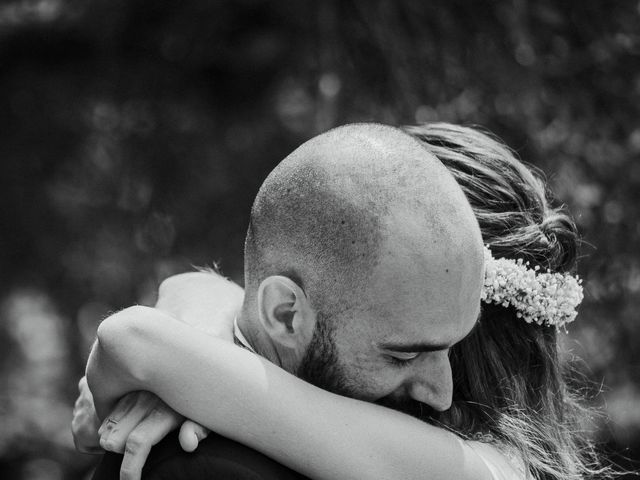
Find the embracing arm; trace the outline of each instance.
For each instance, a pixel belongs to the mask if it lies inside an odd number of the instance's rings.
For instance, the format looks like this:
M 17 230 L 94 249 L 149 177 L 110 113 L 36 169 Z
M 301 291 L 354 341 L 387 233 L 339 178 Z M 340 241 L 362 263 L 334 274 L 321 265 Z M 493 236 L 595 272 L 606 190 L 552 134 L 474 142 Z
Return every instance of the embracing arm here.
M 213 271 L 199 271 L 174 275 L 164 280 L 159 286 L 158 299 L 155 308 L 171 315 L 182 322 L 190 325 L 201 332 L 232 342 L 233 338 L 233 321 L 242 304 L 244 292 L 240 286 Z
M 71 429 L 76 447 L 79 451 L 89 453 L 103 453 L 103 448 L 121 453 L 132 432 L 136 437 L 143 436 L 146 447 L 154 444 L 180 423 L 183 419 L 155 397 L 141 392 L 135 392 L 122 398 L 115 410 L 99 409 L 100 415 L 96 414 L 92 393 L 83 377 L 79 384 L 79 395 L 74 407 Z M 160 284 L 156 308 L 203 332 L 229 341 L 233 341 L 233 320 L 242 303 L 244 293 L 242 288 L 213 271 L 196 271 L 171 276 Z M 204 438 L 208 434 L 203 428 L 188 420 L 181 425 L 180 442 L 188 452 L 196 447 L 198 439 Z M 94 375 L 93 388 L 100 389 L 100 383 L 114 375 L 104 363 L 94 362 L 94 369 L 100 367 L 104 371 L 100 378 Z M 108 414 L 120 420 L 118 429 L 100 428 L 101 420 Z M 94 360 L 105 357 L 96 349 L 92 354 Z M 136 464 L 143 464 L 145 455 L 139 454 Z M 155 412 L 152 418 L 147 414 L 151 411 Z
M 233 319 L 241 306 L 244 293 L 242 288 L 213 271 L 209 272 L 198 271 L 180 274 L 169 277 L 160 284 L 155 308 L 196 329 L 200 332 L 220 338 L 229 342 L 233 342 Z M 118 381 L 125 385 L 129 376 L 126 372 L 116 371 L 109 356 L 104 356 L 99 340 L 93 346 L 89 362 L 94 370 L 91 392 L 98 391 L 105 391 L 104 385 L 113 385 L 114 377 L 120 377 Z M 97 402 L 96 409 L 99 418 L 103 420 L 110 411 L 105 409 L 105 402 Z
M 459 438 L 444 430 L 426 424 L 406 415 L 371 404 L 335 395 L 305 383 L 262 358 L 226 342 L 199 334 L 194 329 L 152 309 L 133 307 L 113 316 L 103 322 L 98 331 L 98 345 L 89 363 L 87 374 L 98 408 L 108 408 L 119 396 L 130 391 L 143 389 L 153 391 L 176 410 L 223 435 L 254 448 L 300 472 L 317 479 L 349 478 L 358 479 L 393 478 L 469 479 L 480 480 L 491 477 L 482 462 Z M 104 375 L 101 362 L 113 373 L 98 391 L 92 385 L 94 375 Z

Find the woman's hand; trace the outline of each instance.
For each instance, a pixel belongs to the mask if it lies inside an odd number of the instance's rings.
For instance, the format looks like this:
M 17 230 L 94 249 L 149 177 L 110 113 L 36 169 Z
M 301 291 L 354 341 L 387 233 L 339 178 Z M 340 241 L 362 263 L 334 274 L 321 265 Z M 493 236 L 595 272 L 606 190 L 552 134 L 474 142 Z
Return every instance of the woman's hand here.
M 160 441 L 170 432 L 182 424 L 179 438 L 182 447 L 187 451 L 192 451 L 197 447 L 198 443 L 208 435 L 209 431 L 203 427 L 189 420 L 183 421 L 184 417 L 173 410 L 157 396 L 148 392 L 140 391 L 128 394 L 121 399 L 111 413 L 105 420 L 98 431 L 102 448 L 109 451 L 124 454 L 121 466 L 120 480 L 139 480 L 144 465 L 152 447 Z
M 229 341 L 233 340 L 233 319 L 242 304 L 243 292 L 241 288 L 214 272 L 191 272 L 167 278 L 159 287 L 159 295 L 155 310 L 168 314 L 202 332 Z M 107 450 L 124 454 L 121 476 L 125 479 L 137 479 L 153 445 L 157 443 L 185 419 L 175 412 L 156 396 L 147 392 L 132 392 L 122 398 L 100 428 L 100 443 Z M 182 448 L 186 451 L 193 451 L 208 434 L 209 430 L 187 419 L 181 425 L 179 438 Z M 118 312 L 119 316 L 150 314 L 155 309 L 139 308 Z M 97 425 L 93 432 L 93 448 L 100 451 L 97 445 Z M 96 416 L 95 421 L 98 426 L 99 422 Z M 86 391 L 91 395 L 87 386 Z
M 211 431 L 205 427 L 191 420 L 186 420 L 182 423 L 179 434 L 179 441 L 182 448 L 187 452 L 191 452 L 195 451 L 201 441 L 207 437 Z
M 107 450 L 124 454 L 121 475 L 122 479 L 138 479 L 151 448 L 182 423 L 179 437 L 182 448 L 186 451 L 193 451 L 209 433 L 207 429 L 181 416 L 153 394 L 139 391 L 127 394 L 120 400 L 100 428 L 100 444 Z M 135 307 L 114 314 L 125 318 L 132 316 L 153 316 L 155 311 L 159 314 L 168 315 L 204 333 L 233 342 L 233 319 L 241 306 L 244 293 L 240 287 L 214 272 L 191 272 L 167 278 L 160 286 L 156 308 Z M 100 451 L 97 440 L 99 423 L 93 407 L 96 425 L 93 430 L 93 448 Z M 113 375 L 121 380 L 131 372 L 115 372 L 103 369 L 103 378 Z M 94 346 L 94 359 L 101 356 Z M 91 395 L 87 386 L 86 391 Z
M 78 385 L 79 395 L 74 406 L 72 423 L 71 427 L 74 441 L 77 450 L 84 453 L 98 454 L 102 453 L 99 443 L 98 429 L 101 424 L 96 413 L 93 398 L 86 381 L 86 377 L 83 376 L 80 380 Z

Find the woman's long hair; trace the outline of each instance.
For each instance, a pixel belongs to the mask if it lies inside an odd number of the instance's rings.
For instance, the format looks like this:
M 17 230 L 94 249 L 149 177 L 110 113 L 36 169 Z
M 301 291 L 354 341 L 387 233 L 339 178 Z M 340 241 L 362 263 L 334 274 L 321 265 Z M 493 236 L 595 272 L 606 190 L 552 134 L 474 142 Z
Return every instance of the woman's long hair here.
M 521 458 L 533 478 L 540 480 L 568 480 L 607 476 L 610 472 L 598 463 L 592 444 L 580 429 L 585 417 L 591 414 L 569 390 L 565 373 L 559 363 L 556 328 L 524 322 L 511 307 L 484 304 L 480 323 L 468 337 L 452 348 L 450 357 L 454 376 L 453 407 L 436 418 L 443 425 L 470 438 L 481 438 L 509 449 Z M 573 220 L 559 209 L 552 208 L 547 199 L 545 184 L 538 172 L 517 160 L 513 152 L 493 137 L 472 128 L 439 123 L 403 128 L 420 141 L 450 170 L 465 193 L 477 217 L 485 244 L 489 246 L 495 258 L 520 258 L 555 272 L 569 272 L 575 267 L 577 248 L 577 231 Z

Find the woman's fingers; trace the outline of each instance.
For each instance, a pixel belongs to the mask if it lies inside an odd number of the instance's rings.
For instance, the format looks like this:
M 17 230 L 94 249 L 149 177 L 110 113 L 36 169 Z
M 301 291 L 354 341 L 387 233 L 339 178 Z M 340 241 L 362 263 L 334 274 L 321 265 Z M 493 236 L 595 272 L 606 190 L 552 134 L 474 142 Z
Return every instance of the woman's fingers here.
M 140 479 L 142 469 L 152 447 L 179 425 L 183 417 L 169 407 L 157 396 L 148 392 L 133 392 L 122 398 L 113 411 L 105 420 L 100 428 L 100 444 L 106 450 L 124 454 L 120 475 L 121 480 L 136 480 Z
M 100 423 L 94 413 L 85 409 L 79 409 L 74 409 L 71 427 L 74 443 L 78 452 L 89 453 L 103 453 L 102 449 L 100 448 L 98 430 Z
M 147 392 L 132 392 L 121 399 L 107 418 L 103 421 L 102 425 L 98 431 L 100 435 L 100 444 L 105 450 L 123 454 L 126 441 L 132 431 L 144 417 L 146 417 L 155 405 L 155 395 Z
M 86 382 L 86 378 L 83 376 L 78 385 L 79 395 L 74 406 L 71 426 L 74 442 L 77 450 L 84 453 L 103 453 L 99 445 L 99 439 L 98 430 L 100 422 L 96 414 L 92 396 Z
M 98 431 L 101 436 L 110 430 L 114 429 L 121 419 L 125 417 L 130 410 L 142 399 L 146 392 L 132 392 L 122 397 L 111 412 L 109 416 L 104 419 Z
M 156 406 L 131 432 L 126 441 L 124 452 L 124 457 L 121 465 L 120 480 L 140 480 L 142 469 L 146 461 L 152 447 L 165 437 L 167 434 L 175 428 L 182 417 L 163 403 Z
M 191 420 L 186 420 L 181 426 L 179 434 L 179 438 L 180 444 L 184 451 L 188 452 L 192 452 L 197 448 L 198 444 L 208 436 L 210 432 L 210 430 Z

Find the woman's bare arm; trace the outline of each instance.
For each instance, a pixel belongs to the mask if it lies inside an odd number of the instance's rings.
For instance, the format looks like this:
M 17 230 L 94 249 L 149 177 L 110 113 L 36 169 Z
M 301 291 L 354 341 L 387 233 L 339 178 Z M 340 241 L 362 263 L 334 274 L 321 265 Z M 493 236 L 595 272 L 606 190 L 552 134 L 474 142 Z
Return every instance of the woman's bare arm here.
M 244 294 L 243 289 L 236 284 L 216 273 L 212 272 L 190 272 L 172 276 L 164 280 L 159 286 L 158 299 L 155 308 L 196 329 L 201 332 L 232 342 L 233 338 L 233 320 L 241 306 Z M 111 371 L 108 358 L 103 358 L 103 352 L 99 349 L 100 345 L 95 344 L 91 354 L 94 358 L 93 364 L 100 367 L 100 378 L 94 374 L 94 388 L 100 388 L 100 382 L 108 382 L 116 373 Z M 96 408 L 99 418 L 103 419 L 110 412 L 100 408 Z M 128 377 L 127 372 L 116 372 L 122 376 L 123 383 Z M 104 360 L 96 362 L 97 358 Z
M 172 276 L 164 280 L 159 286 L 158 299 L 155 308 L 171 315 L 182 322 L 192 326 L 202 332 L 229 341 L 233 341 L 233 321 L 241 306 L 245 294 L 241 287 L 215 272 L 211 271 L 200 271 L 180 274 Z
M 400 413 L 371 404 L 335 395 L 305 383 L 264 359 L 224 341 L 206 336 L 160 312 L 142 307 L 134 307 L 118 313 L 103 322 L 98 330 L 98 345 L 89 362 L 87 376 L 99 409 L 108 409 L 116 399 L 129 391 L 145 389 L 154 392 L 176 410 L 223 435 L 248 445 L 302 473 L 316 479 L 352 478 L 356 479 L 395 478 L 467 479 L 481 480 L 490 476 L 481 460 L 455 435 Z M 100 382 L 94 386 L 94 380 L 100 377 Z

